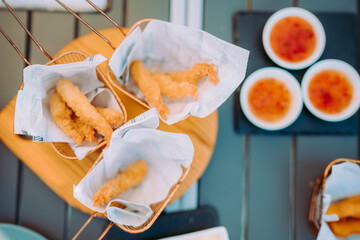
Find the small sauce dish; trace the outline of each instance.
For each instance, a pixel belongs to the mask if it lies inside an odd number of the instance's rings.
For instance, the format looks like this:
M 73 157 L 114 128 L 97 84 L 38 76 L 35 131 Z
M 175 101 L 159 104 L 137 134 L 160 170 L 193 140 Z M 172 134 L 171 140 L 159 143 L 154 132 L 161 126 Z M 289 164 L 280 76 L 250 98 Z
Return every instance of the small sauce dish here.
M 321 23 L 315 15 L 305 9 L 294 7 L 282 9 L 274 13 L 267 21 L 263 29 L 262 38 L 264 48 L 267 54 L 273 62 L 282 67 L 289 69 L 302 69 L 309 66 L 319 59 L 322 54 L 325 47 L 326 40 L 324 28 Z
M 360 78 L 358 72 L 350 65 L 344 61 L 333 59 L 328 59 L 326 60 L 320 61 L 308 69 L 303 77 L 301 86 L 304 103 L 308 110 L 317 117 L 323 120 L 333 122 L 342 121 L 350 117 L 358 111 L 360 104 Z
M 301 112 L 303 104 L 302 101 L 300 85 L 293 75 L 282 69 L 274 67 L 266 67 L 258 70 L 249 75 L 243 84 L 240 93 L 240 104 L 243 111 L 248 120 L 258 127 L 267 130 L 279 130 L 287 127 L 293 123 L 298 117 Z

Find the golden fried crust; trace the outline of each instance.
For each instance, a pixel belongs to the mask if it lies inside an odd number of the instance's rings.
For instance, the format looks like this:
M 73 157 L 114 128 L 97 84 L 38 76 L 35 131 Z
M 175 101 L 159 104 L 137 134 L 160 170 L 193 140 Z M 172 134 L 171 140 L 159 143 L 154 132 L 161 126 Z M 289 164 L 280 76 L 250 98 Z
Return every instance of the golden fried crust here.
M 103 116 L 108 123 L 116 128 L 120 127 L 123 122 L 124 118 L 124 115 L 116 110 L 115 109 L 105 108 L 96 107 L 96 110 L 101 114 L 99 115 Z
M 106 141 L 109 145 L 111 137 L 112 132 L 113 132 L 111 127 L 109 123 L 99 114 L 94 106 L 92 106 L 90 102 L 84 94 L 75 86 L 72 83 L 69 79 L 63 79 L 56 84 L 56 89 L 59 94 L 69 107 L 73 110 L 75 114 L 93 128 L 95 128 L 98 132 L 104 136 Z
M 78 117 L 74 119 L 74 120 L 76 124 L 77 129 L 82 133 L 85 138 L 86 141 L 91 142 L 94 140 L 97 142 L 97 140 L 95 136 L 95 129 L 88 125 L 85 121 Z
M 166 114 L 170 114 L 170 111 L 162 101 L 160 88 L 158 84 L 152 77 L 149 71 L 141 61 L 136 60 L 131 63 L 130 68 L 130 73 L 134 81 L 137 85 L 145 97 L 148 102 L 158 111 L 160 115 L 163 119 L 167 120 Z
M 334 234 L 339 237 L 343 237 L 343 238 L 348 236 L 351 234 L 360 234 L 360 219 L 358 218 L 348 218 L 346 219 L 340 219 L 339 221 L 333 222 L 328 222 L 328 224 Z
M 75 121 L 73 121 L 71 117 L 72 113 L 72 111 L 66 104 L 57 92 L 56 91 L 51 95 L 50 100 L 50 112 L 54 121 L 65 134 L 71 137 L 72 137 L 76 144 L 80 145 L 83 141 L 84 136 L 81 131 L 78 130 Z
M 341 200 L 330 205 L 326 213 L 327 215 L 336 214 L 340 218 L 339 221 L 333 222 L 328 222 L 328 224 L 334 234 L 339 237 L 346 237 L 351 234 L 360 234 L 360 195 L 356 195 L 351 197 Z
M 215 66 L 210 65 L 206 63 L 197 63 L 191 68 L 187 70 L 170 73 L 165 73 L 169 76 L 175 81 L 182 82 L 187 82 L 195 85 L 203 78 L 207 76 L 211 82 L 215 85 L 219 82 L 219 80 L 216 74 L 216 70 Z
M 140 160 L 129 165 L 125 171 L 121 172 L 115 177 L 111 179 L 103 185 L 103 187 L 98 190 L 94 195 L 93 200 L 93 205 L 98 206 L 108 202 L 114 197 L 120 194 L 130 188 L 135 186 L 139 184 L 146 175 L 147 171 L 147 164 L 144 160 Z
M 186 98 L 188 96 L 193 96 L 194 99 L 197 100 L 197 88 L 194 84 L 186 82 L 180 82 L 172 80 L 170 76 L 163 74 L 159 73 L 156 73 L 152 74 L 153 79 L 159 84 L 161 95 L 171 98 L 178 99 Z
M 360 195 L 355 195 L 357 196 L 350 197 L 330 205 L 326 213 L 328 215 L 335 214 L 339 216 L 339 218 L 348 218 L 346 217 L 360 218 Z

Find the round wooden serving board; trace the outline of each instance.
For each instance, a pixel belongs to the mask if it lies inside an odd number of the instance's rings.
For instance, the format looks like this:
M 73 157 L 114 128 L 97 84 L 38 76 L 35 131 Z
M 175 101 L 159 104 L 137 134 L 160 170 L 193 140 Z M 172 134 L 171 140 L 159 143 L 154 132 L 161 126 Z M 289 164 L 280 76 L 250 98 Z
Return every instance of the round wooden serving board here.
M 68 203 L 74 207 L 84 212 L 91 214 L 93 212 L 76 200 L 73 196 L 73 185 L 79 183 L 93 164 L 99 152 L 94 153 L 82 160 L 73 160 L 65 159 L 59 156 L 48 143 L 35 143 L 30 140 L 26 140 L 13 133 L 14 113 L 16 97 L 4 108 L 0 114 L 0 139 L 38 176 L 58 195 Z M 191 139 L 195 149 L 194 158 L 188 175 L 171 200 L 172 201 L 182 196 L 191 185 L 199 179 L 205 170 L 211 158 L 216 141 L 218 128 L 218 119 L 217 110 L 205 118 L 189 117 L 181 122 L 171 125 L 161 122 L 158 129 L 169 132 L 184 133 L 188 135 Z M 80 51 L 90 56 L 100 53 L 109 59 L 114 51 L 107 43 L 94 33 L 91 33 L 78 38 L 68 44 L 55 55 L 54 58 L 69 51 Z M 147 110 L 147 109 L 120 91 L 116 91 L 126 108 L 128 115 L 128 120 L 132 119 Z M 121 43 L 124 37 L 118 29 L 114 28 L 112 29 L 106 29 L 99 31 L 117 47 Z M 98 66 L 101 72 L 106 76 L 107 61 Z

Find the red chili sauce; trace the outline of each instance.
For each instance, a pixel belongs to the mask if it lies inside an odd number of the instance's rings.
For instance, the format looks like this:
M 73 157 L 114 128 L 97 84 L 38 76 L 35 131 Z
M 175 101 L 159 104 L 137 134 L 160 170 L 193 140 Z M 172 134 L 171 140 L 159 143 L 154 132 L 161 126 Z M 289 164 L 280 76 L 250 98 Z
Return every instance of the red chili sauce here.
M 248 96 L 248 100 L 251 112 L 257 117 L 262 120 L 268 122 L 274 122 L 282 119 L 289 111 L 292 100 L 291 93 L 284 84 L 278 80 L 271 78 L 263 78 L 258 81 L 250 88 Z
M 348 107 L 352 99 L 353 93 L 353 89 L 352 85 L 346 76 L 341 72 L 334 70 L 325 70 L 316 74 L 310 81 L 308 89 L 308 95 L 311 102 L 317 109 L 325 113 L 330 114 L 336 114 L 341 112 Z
M 270 43 L 271 47 L 275 53 L 278 57 L 285 61 L 292 62 L 299 62 L 304 60 L 308 58 L 314 52 L 316 45 L 316 36 L 313 27 L 305 20 L 299 17 L 292 16 L 290 17 L 286 17 L 278 21 L 273 27 L 270 34 Z

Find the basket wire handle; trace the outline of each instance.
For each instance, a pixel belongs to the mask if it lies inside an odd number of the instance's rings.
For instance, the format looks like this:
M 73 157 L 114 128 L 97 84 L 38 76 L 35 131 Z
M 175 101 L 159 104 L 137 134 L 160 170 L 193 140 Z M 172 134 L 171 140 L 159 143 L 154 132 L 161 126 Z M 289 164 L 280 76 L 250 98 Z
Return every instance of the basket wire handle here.
M 102 213 L 94 212 L 85 222 L 74 236 L 72 239 L 73 240 L 75 240 L 81 233 L 92 220 L 95 216 L 103 214 Z M 102 158 L 103 154 L 103 152 L 102 151 L 95 161 L 92 166 L 88 171 L 86 174 L 86 175 L 93 170 L 93 169 Z M 115 223 L 111 222 L 109 224 L 98 239 L 103 239 L 104 237 L 113 225 Z
M 72 240 L 75 240 L 85 228 L 92 220 L 97 214 L 97 212 L 96 212 L 94 213 L 93 213 L 81 227 L 78 231 L 73 237 Z
M 99 213 L 95 212 L 85 221 L 85 222 L 81 227 L 76 233 L 73 237 L 72 240 L 74 240 L 78 238 L 78 237 L 87 226 L 92 220 L 95 216 L 99 215 Z M 110 222 L 103 232 L 102 233 L 98 239 L 100 240 L 104 238 L 104 237 L 110 229 L 114 224 L 113 222 Z
M 18 54 L 25 62 L 28 65 L 32 65 L 21 52 L 18 48 L 10 38 L 5 32 L 0 25 L 0 30 L 3 35 L 12 46 L 14 49 Z
M 107 233 L 114 224 L 114 222 L 110 222 L 106 228 L 98 239 L 99 240 L 103 239 Z
M 74 12 L 67 6 L 59 0 L 54 0 L 58 3 L 66 10 L 72 15 L 75 17 L 91 30 L 95 33 L 101 38 L 108 43 L 109 46 L 114 50 L 115 50 L 115 48 L 111 42 L 88 23 L 77 14 Z
M 7 8 L 21 26 L 26 32 L 40 50 L 51 60 L 53 59 L 43 48 L 33 36 L 30 32 L 25 26 L 5 0 L 1 0 Z M 111 42 L 101 34 L 94 28 L 79 16 L 63 3 L 59 0 L 54 0 L 57 2 L 65 9 L 80 21 L 91 30 L 108 43 L 111 48 L 115 50 L 115 48 Z M 32 65 L 26 58 L 16 45 L 6 33 L 0 25 L 0 31 L 6 39 L 12 46 L 14 49 L 27 65 Z M 119 25 L 99 8 L 93 3 L 89 0 L 85 0 L 93 7 L 106 18 L 118 28 L 125 37 L 125 34 Z M 75 240 L 92 220 L 95 216 L 100 213 L 94 212 L 87 220 L 77 232 L 72 239 Z M 106 228 L 102 233 L 98 239 L 100 240 L 104 238 L 107 233 L 114 224 L 113 222 L 110 222 Z M 90 172 L 102 158 L 103 153 L 101 153 L 95 161 L 93 165 L 88 172 Z
M 121 27 L 109 16 L 97 6 L 91 1 L 90 0 L 86 0 L 88 3 L 100 13 L 114 25 L 118 28 L 123 35 L 123 36 L 127 36 L 126 35 L 123 31 Z
M 7 8 L 17 21 L 26 32 L 36 45 L 51 61 L 52 59 L 52 58 L 43 48 L 33 36 L 20 19 L 15 13 L 11 7 L 8 4 L 5 0 L 2 0 L 2 1 Z M 28 65 L 30 65 L 28 61 L 26 60 L 20 55 Z M 9 41 L 8 37 L 7 40 Z M 18 50 L 17 52 L 19 53 Z M 14 45 L 13 46 L 14 48 Z
M 54 60 L 53 59 L 44 49 L 39 43 L 33 36 L 20 19 L 15 13 L 13 9 L 10 6 L 5 0 L 1 0 L 10 12 L 32 40 L 45 56 L 47 56 L 50 60 Z M 106 42 L 107 42 L 112 49 L 115 50 L 115 48 L 111 42 L 100 33 L 93 27 L 74 12 L 67 6 L 59 0 L 54 0 L 56 1 L 65 9 L 71 14 L 75 17 L 91 30 L 95 33 Z M 12 46 L 18 54 L 24 61 L 27 65 L 32 65 L 21 52 L 15 44 L 1 27 L 0 26 L 0 30 L 3 35 Z M 124 36 L 126 35 L 118 24 L 92 2 L 89 0 L 85 0 L 93 7 L 107 19 L 119 29 Z

